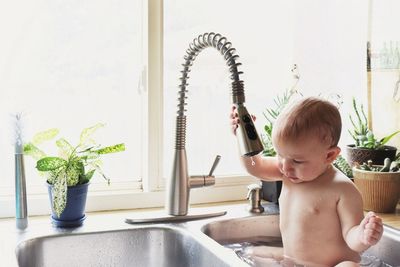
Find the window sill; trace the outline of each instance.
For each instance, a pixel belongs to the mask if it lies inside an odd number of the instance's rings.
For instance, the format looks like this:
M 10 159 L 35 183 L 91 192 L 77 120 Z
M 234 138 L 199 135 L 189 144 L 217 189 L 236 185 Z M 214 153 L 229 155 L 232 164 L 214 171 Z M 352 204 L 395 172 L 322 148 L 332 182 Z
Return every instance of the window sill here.
M 164 206 L 165 198 L 165 192 L 161 186 L 158 191 L 148 192 L 144 192 L 140 189 L 122 189 L 110 191 L 96 190 L 89 191 L 86 207 L 86 212 L 105 211 L 146 208 L 159 208 Z M 239 177 L 225 177 L 217 178 L 215 186 L 201 188 L 191 189 L 190 196 L 190 204 L 200 204 L 222 202 L 228 201 L 245 200 L 247 193 L 247 185 L 258 181 L 254 178 L 245 176 Z M 28 195 L 28 216 L 47 215 L 50 213 L 50 205 L 47 193 Z M 4 196 L 0 198 L 0 206 L 3 207 L 0 212 L 0 218 L 15 217 L 15 201 L 14 196 Z

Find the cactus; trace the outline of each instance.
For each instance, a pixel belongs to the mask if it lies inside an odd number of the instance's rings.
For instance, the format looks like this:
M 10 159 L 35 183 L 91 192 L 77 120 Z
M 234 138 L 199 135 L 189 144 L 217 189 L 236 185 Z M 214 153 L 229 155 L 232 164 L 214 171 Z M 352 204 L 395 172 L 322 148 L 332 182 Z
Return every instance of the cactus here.
M 339 155 L 333 163 L 334 166 L 347 176 L 347 177 L 352 178 L 353 176 L 352 170 L 350 166 L 343 156 Z
M 386 143 L 396 135 L 400 133 L 400 130 L 396 131 L 391 134 L 384 137 L 379 140 L 376 137 L 373 133 L 371 129 L 368 128 L 368 119 L 365 113 L 363 105 L 358 106 L 356 101 L 354 97 L 352 98 L 353 109 L 356 116 L 356 122 L 350 114 L 349 116 L 350 120 L 353 126 L 353 131 L 348 130 L 355 142 L 356 147 L 372 149 L 382 149 Z
M 380 170 L 380 172 L 388 172 L 390 171 L 391 161 L 389 158 L 385 158 L 384 161 L 384 165 Z
M 365 171 L 382 172 L 399 172 L 400 168 L 400 164 L 398 161 L 394 161 L 392 162 L 389 158 L 385 158 L 383 166 L 380 166 L 372 165 L 372 161 L 370 159 L 366 164 L 365 162 L 357 167 L 358 168 Z

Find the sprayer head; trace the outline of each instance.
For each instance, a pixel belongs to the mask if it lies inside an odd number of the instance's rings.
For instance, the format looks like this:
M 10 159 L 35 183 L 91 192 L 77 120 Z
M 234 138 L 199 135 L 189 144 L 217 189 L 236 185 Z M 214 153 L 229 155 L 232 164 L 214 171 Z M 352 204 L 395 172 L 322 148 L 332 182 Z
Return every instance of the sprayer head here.
M 248 112 L 246 108 L 243 104 L 237 105 L 237 110 L 240 122 L 237 132 L 237 135 L 239 144 L 239 148 L 242 155 L 248 157 L 254 156 L 258 154 L 264 150 L 263 146 L 259 136 L 255 127 L 251 116 Z

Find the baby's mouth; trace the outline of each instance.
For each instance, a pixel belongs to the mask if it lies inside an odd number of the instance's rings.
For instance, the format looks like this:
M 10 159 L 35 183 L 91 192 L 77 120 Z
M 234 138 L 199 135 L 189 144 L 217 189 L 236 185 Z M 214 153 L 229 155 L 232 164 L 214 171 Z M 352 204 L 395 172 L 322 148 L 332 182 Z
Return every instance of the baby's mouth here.
M 298 177 L 289 175 L 286 175 L 287 178 L 293 182 L 301 181 L 300 180 Z
M 294 182 L 299 181 L 301 180 L 297 177 L 289 173 L 282 172 L 284 171 L 282 169 L 281 171 L 285 177 L 286 176 L 290 181 Z

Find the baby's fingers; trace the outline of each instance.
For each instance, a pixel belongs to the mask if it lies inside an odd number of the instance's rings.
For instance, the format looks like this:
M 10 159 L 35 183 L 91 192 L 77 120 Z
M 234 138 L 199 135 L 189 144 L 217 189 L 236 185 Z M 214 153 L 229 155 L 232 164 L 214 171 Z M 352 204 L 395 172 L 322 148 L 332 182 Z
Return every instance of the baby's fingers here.
M 366 225 L 365 226 L 366 229 L 370 229 L 374 230 L 378 232 L 383 232 L 383 226 L 382 219 L 379 217 L 375 215 L 372 217 L 370 217 Z
M 380 239 L 383 233 L 383 227 L 381 219 L 378 217 L 374 218 L 370 218 L 368 222 L 365 226 L 364 233 L 365 240 L 364 240 L 367 244 L 372 245 L 376 244 Z
M 238 116 L 236 109 L 236 107 L 234 106 L 232 106 L 231 111 L 230 117 L 233 119 L 234 118 Z
M 374 245 L 379 241 L 381 237 L 381 233 L 378 232 L 374 230 L 370 229 L 366 229 L 365 231 L 364 229 L 364 238 L 363 243 L 370 246 Z

